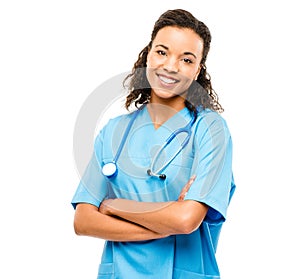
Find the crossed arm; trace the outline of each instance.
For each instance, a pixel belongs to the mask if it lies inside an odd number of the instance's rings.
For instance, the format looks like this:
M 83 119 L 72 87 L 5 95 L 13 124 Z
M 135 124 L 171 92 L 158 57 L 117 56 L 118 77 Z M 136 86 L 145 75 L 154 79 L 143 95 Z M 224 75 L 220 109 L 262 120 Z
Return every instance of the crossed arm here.
M 206 205 L 192 200 L 183 200 L 186 193 L 196 177 L 192 177 L 183 188 L 177 201 L 165 202 L 140 202 L 123 199 L 111 199 L 103 201 L 99 208 L 90 204 L 78 204 L 76 208 L 74 223 L 75 232 L 79 235 L 86 235 L 114 241 L 137 241 L 162 238 L 170 235 L 179 234 L 189 234 L 199 227 L 207 212 L 208 208 Z

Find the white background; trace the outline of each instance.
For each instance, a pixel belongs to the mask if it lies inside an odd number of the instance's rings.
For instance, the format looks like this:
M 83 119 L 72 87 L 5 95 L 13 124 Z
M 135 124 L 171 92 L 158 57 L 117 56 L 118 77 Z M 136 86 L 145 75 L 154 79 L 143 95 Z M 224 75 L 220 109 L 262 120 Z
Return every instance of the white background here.
M 1 171 L 0 234 L 1 278 L 96 278 L 103 240 L 75 236 L 72 226 L 74 212 L 70 202 L 79 181 L 73 157 L 73 131 L 78 113 L 83 103 L 92 91 L 103 82 L 115 75 L 131 69 L 139 52 L 149 41 L 153 25 L 158 16 L 167 9 L 182 8 L 189 10 L 198 18 L 207 24 L 213 36 L 212 45 L 207 64 L 216 91 L 225 110 L 223 115 L 229 124 L 234 142 L 234 170 L 237 187 L 221 237 L 217 255 L 223 279 L 284 278 L 296 278 L 299 274 L 299 177 L 299 68 L 299 25 L 298 6 L 296 1 L 151 1 L 144 2 L 123 1 L 1 1 L 0 8 L 0 119 L 1 142 L 0 149 Z

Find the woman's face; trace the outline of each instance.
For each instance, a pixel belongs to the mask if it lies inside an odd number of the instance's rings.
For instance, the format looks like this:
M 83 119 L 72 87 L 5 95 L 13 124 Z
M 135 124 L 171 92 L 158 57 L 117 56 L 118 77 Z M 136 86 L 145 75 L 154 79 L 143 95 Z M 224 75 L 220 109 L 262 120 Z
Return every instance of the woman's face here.
M 193 80 L 196 80 L 201 68 L 200 63 L 202 58 L 203 48 L 203 40 L 193 30 L 186 28 L 180 28 L 171 26 L 167 26 L 159 30 L 155 38 L 152 43 L 152 47 L 149 51 L 147 58 L 147 77 L 151 87 L 151 101 L 153 102 L 166 101 L 171 98 L 181 98 L 181 96 L 186 93 Z

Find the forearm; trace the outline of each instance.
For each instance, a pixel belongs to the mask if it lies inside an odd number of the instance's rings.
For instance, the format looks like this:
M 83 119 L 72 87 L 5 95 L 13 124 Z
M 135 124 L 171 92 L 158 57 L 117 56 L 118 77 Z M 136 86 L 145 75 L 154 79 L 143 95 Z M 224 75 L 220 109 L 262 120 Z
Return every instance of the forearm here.
M 162 238 L 168 236 L 163 234 L 158 233 L 134 223 L 111 216 L 105 215 L 99 212 L 97 208 L 91 205 L 85 204 L 78 204 L 75 215 L 74 224 L 75 232 L 79 235 L 83 235 L 101 238 L 102 239 L 114 241 L 140 241 L 145 240 Z
M 145 227 L 160 234 L 185 234 L 190 233 L 194 230 L 199 227 L 207 212 L 207 206 L 194 201 L 176 201 L 161 203 L 154 203 L 140 202 L 122 199 L 114 199 L 105 204 L 105 209 L 102 208 L 105 214 L 117 216 Z

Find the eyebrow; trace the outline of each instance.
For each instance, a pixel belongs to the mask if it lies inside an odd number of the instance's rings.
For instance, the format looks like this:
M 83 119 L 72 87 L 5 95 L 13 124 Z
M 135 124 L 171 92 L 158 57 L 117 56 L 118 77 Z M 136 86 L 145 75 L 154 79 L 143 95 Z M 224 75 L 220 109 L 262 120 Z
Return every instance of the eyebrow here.
M 190 52 L 185 52 L 182 54 L 187 55 L 191 55 L 195 58 L 197 59 L 196 55 L 194 53 Z M 168 50 L 170 49 L 166 46 L 162 44 L 159 44 L 154 47 L 161 47 L 167 50 Z

